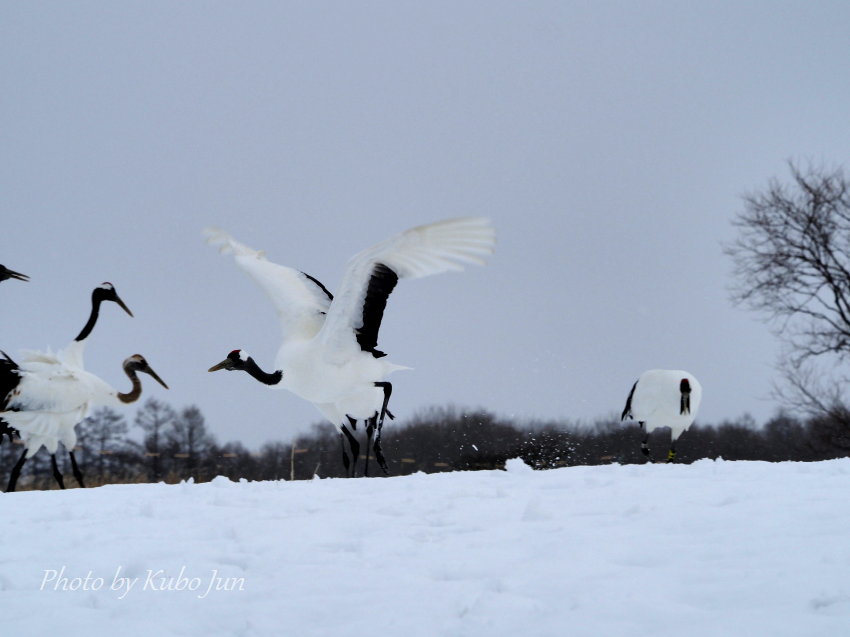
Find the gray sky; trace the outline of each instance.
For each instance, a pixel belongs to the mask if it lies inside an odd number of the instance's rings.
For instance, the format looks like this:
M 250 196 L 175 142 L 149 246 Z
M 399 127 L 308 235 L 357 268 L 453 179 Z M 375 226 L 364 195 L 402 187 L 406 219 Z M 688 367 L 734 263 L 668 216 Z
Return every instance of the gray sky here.
M 393 375 L 393 410 L 402 420 L 425 406 L 453 403 L 521 417 L 586 419 L 619 412 L 634 379 L 648 367 L 685 368 L 701 379 L 705 394 L 698 422 L 712 423 L 750 411 L 761 422 L 777 408 L 768 395 L 779 345 L 759 318 L 728 303 L 731 265 L 721 251 L 743 194 L 787 173 L 787 159 L 841 164 L 850 148 L 850 4 L 843 2 L 449 2 L 145 2 L 3 3 L 0 7 L 0 204 L 3 222 L 0 263 L 31 275 L 32 283 L 5 282 L 0 289 L 3 322 L 0 345 L 6 351 L 67 345 L 86 321 L 92 287 L 111 280 L 136 317 L 107 306 L 87 348 L 87 368 L 114 385 L 126 386 L 119 362 L 141 352 L 172 388 L 169 392 L 146 381 L 145 391 L 178 407 L 197 403 L 220 440 L 239 439 L 251 446 L 286 437 L 322 419 L 312 406 L 287 392 L 267 390 L 244 374 L 204 371 L 239 346 L 270 368 L 280 336 L 272 306 L 242 271 L 203 243 L 200 229 L 210 224 L 335 288 L 351 254 L 410 226 L 452 216 L 487 215 L 495 221 L 499 243 L 489 267 L 401 283 L 390 299 L 378 345 L 396 362 L 416 369 Z

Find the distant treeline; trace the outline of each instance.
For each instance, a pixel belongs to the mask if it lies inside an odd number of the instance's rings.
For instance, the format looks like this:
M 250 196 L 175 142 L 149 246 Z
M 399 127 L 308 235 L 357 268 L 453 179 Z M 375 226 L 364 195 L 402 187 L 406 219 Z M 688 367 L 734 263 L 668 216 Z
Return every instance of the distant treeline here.
M 90 487 L 110 483 L 207 481 L 221 474 L 231 479 L 266 480 L 344 477 L 339 434 L 332 425 L 322 424 L 291 442 L 270 442 L 253 452 L 237 441 L 219 444 L 207 428 L 204 416 L 195 405 L 179 410 L 151 398 L 135 414 L 133 426 L 142 432 L 142 442 L 131 439 L 126 418 L 110 408 L 100 408 L 78 426 L 78 445 L 76 456 Z M 502 468 L 507 458 L 520 457 L 538 470 L 564 466 L 646 462 L 640 451 L 641 430 L 635 423 L 621 423 L 614 417 L 588 425 L 569 422 L 515 422 L 481 410 L 467 411 L 455 408 L 431 408 L 404 422 L 386 422 L 382 443 L 391 475 Z M 695 425 L 677 441 L 677 462 L 689 463 L 702 458 L 723 458 L 728 460 L 811 461 L 850 456 L 850 414 L 839 412 L 827 417 L 801 419 L 780 413 L 760 428 L 749 416 L 715 425 Z M 49 455 L 42 449 L 25 467 L 18 489 L 55 489 Z M 0 444 L 0 466 L 5 480 L 22 450 L 21 444 Z M 655 462 L 664 460 L 669 444 L 669 430 L 658 430 L 649 439 Z M 62 447 L 56 455 L 68 485 L 75 485 Z M 379 470 L 375 462 L 371 462 L 371 474 Z M 359 462 L 361 472 L 365 455 Z M 360 452 L 365 453 L 365 439 Z

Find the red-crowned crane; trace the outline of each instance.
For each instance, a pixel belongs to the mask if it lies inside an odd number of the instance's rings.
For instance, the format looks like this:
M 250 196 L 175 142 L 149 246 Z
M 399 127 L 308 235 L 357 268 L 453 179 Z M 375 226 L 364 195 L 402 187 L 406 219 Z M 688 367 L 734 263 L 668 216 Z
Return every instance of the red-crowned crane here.
M 86 340 L 92 331 L 98 319 L 101 305 L 105 301 L 114 302 L 132 317 L 132 313 L 117 293 L 114 286 L 110 282 L 105 282 L 93 289 L 91 296 L 91 307 L 89 317 L 77 337 L 61 352 L 62 356 L 76 366 L 80 368 L 84 367 L 83 357 Z M 0 410 L 3 406 L 5 399 L 18 383 L 20 377 L 16 373 L 12 373 L 8 361 L 0 360 Z M 4 433 L 11 441 L 15 431 L 5 422 L 0 417 L 0 443 Z M 75 475 L 80 476 L 73 449 L 68 449 Z
M 671 443 L 668 453 L 668 462 L 673 462 L 676 456 L 675 445 L 677 438 L 690 427 L 696 416 L 700 405 L 702 393 L 701 385 L 693 375 L 686 371 L 653 369 L 645 371 L 634 384 L 628 397 L 620 420 L 635 419 L 645 431 L 641 446 L 642 453 L 648 458 L 650 453 L 648 442 L 649 435 L 654 429 L 667 427 L 671 430 Z
M 50 454 L 54 476 L 61 489 L 65 488 L 63 479 L 57 465 L 55 455 L 59 441 L 71 451 L 76 444 L 76 425 L 83 420 L 94 406 L 119 406 L 137 401 L 143 389 L 137 373 L 147 373 L 167 389 L 167 385 L 153 370 L 142 355 L 136 354 L 125 359 L 122 366 L 132 385 L 130 392 L 119 392 L 101 379 L 60 356 L 36 352 L 29 354 L 19 367 L 4 353 L 6 365 L 13 368 L 13 372 L 19 376 L 19 382 L 6 398 L 4 409 L 0 415 L 19 432 L 26 449 L 12 471 L 6 492 L 14 491 L 22 468 L 26 460 L 44 446 Z M 73 462 L 76 479 L 84 487 L 76 462 Z
M 20 280 L 26 282 L 30 280 L 27 275 L 11 270 L 0 263 L 0 282 L 10 279 Z M 11 441 L 15 432 L 4 421 L 0 420 L 0 444 L 2 444 L 3 436 L 6 435 Z M 9 391 L 4 391 L 4 361 L 0 358 L 0 396 L 4 396 Z
M 25 368 L 30 357 L 38 360 L 44 357 L 61 359 L 65 365 L 75 369 L 84 369 L 83 355 L 86 341 L 96 324 L 102 303 L 106 301 L 114 302 L 132 317 L 132 313 L 117 293 L 114 286 L 107 281 L 93 289 L 91 296 L 91 307 L 89 317 L 77 337 L 65 348 L 54 355 L 52 352 L 27 352 L 24 362 Z M 21 380 L 20 368 L 4 353 L 4 359 L 0 359 L 0 410 L 10 409 L 9 400 L 12 393 L 17 387 Z M 76 461 L 73 446 L 67 447 L 71 461 L 73 472 L 80 486 L 84 486 L 81 472 Z M 0 414 L 0 441 L 4 432 L 11 439 L 16 428 L 8 424 L 9 419 Z M 56 460 L 52 458 L 53 466 L 56 467 Z M 37 446 L 30 455 L 39 450 Z M 26 450 L 22 458 L 26 457 Z
M 379 329 L 388 298 L 400 278 L 416 278 L 463 268 L 463 264 L 483 264 L 494 249 L 495 231 L 488 219 L 475 217 L 446 220 L 410 229 L 360 252 L 351 259 L 335 297 L 316 279 L 300 271 L 267 261 L 263 252 L 248 248 L 219 229 L 206 229 L 208 243 L 220 246 L 222 252 L 233 254 L 236 262 L 268 294 L 278 313 L 283 331 L 283 341 L 275 359 L 275 372 L 265 372 L 242 350 L 234 350 L 222 361 L 208 370 L 243 370 L 265 385 L 287 389 L 314 404 L 325 417 L 339 429 L 343 447 L 343 464 L 349 468 L 343 435 L 352 447 L 351 476 L 355 473 L 359 446 L 347 427 L 363 419 L 367 424 L 367 458 L 373 432 L 375 457 L 384 473 L 389 472 L 380 445 L 380 435 L 393 385 L 384 380 L 391 372 L 408 368 L 389 362 L 377 347 Z
M 0 265 L 0 282 L 10 279 L 14 279 L 24 281 L 29 281 L 29 277 L 26 275 L 9 269 L 2 265 Z

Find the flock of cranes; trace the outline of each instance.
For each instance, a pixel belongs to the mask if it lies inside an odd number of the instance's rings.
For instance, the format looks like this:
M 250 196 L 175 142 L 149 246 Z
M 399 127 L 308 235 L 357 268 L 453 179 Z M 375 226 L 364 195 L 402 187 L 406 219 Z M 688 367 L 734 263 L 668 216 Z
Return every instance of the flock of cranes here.
M 367 449 L 363 475 L 367 475 L 370 450 L 383 473 L 389 472 L 381 446 L 381 432 L 386 418 L 394 418 L 388 407 L 393 387 L 386 379 L 392 372 L 409 368 L 392 363 L 378 347 L 378 334 L 388 298 L 399 281 L 459 270 L 468 264 L 483 265 L 495 247 L 495 229 L 486 218 L 458 218 L 412 228 L 356 254 L 349 262 L 335 296 L 315 278 L 299 270 L 271 262 L 259 251 L 240 243 L 220 229 L 205 229 L 206 241 L 226 254 L 264 290 L 279 316 L 283 337 L 272 371 L 265 371 L 245 350 L 235 349 L 207 371 L 243 371 L 265 386 L 287 390 L 314 404 L 322 415 L 338 429 L 342 448 L 342 461 L 348 475 L 356 476 L 360 447 L 356 434 L 358 422 L 364 424 Z M 60 441 L 68 451 L 74 475 L 80 487 L 86 486 L 74 453 L 77 426 L 96 405 L 117 406 L 137 401 L 143 391 L 138 373 L 146 373 L 164 387 L 169 388 L 139 353 L 126 358 L 122 366 L 131 384 L 130 392 L 120 392 L 84 368 L 83 352 L 104 302 L 113 302 L 132 316 L 112 284 L 105 283 L 93 289 L 89 319 L 75 339 L 59 352 L 24 351 L 19 364 L 0 350 L 0 439 L 18 434 L 25 448 L 10 475 L 7 491 L 14 491 L 24 463 L 44 446 L 51 455 L 53 474 L 61 489 L 66 487 L 55 457 Z M 689 372 L 675 370 L 650 370 L 641 375 L 629 394 L 621 419 L 634 418 L 646 429 L 641 449 L 649 457 L 648 436 L 655 428 L 666 427 L 672 429 L 668 462 L 675 458 L 675 440 L 693 423 L 701 398 L 701 386 Z M 9 279 L 28 281 L 27 276 L 0 265 L 0 282 Z
M 129 392 L 123 393 L 111 387 L 97 376 L 84 369 L 84 347 L 97 322 L 102 303 L 107 301 L 116 303 L 132 317 L 131 312 L 118 295 L 112 283 L 104 283 L 94 289 L 91 296 L 91 310 L 87 321 L 80 332 L 70 344 L 58 351 L 24 351 L 19 365 L 4 352 L 0 364 L 0 417 L 4 430 L 11 440 L 13 431 L 19 435 L 24 445 L 24 451 L 12 470 L 6 491 L 14 491 L 24 463 L 44 446 L 51 455 L 53 474 L 60 488 L 65 489 L 63 476 L 59 470 L 55 455 L 61 442 L 69 454 L 74 475 L 79 485 L 85 486 L 82 474 L 74 454 L 76 442 L 76 425 L 86 417 L 92 407 L 97 405 L 116 406 L 137 401 L 141 394 L 141 382 L 138 377 L 139 372 L 147 373 L 165 387 L 168 387 L 151 368 L 143 356 L 136 354 L 129 357 L 123 362 L 123 369 L 133 386 Z

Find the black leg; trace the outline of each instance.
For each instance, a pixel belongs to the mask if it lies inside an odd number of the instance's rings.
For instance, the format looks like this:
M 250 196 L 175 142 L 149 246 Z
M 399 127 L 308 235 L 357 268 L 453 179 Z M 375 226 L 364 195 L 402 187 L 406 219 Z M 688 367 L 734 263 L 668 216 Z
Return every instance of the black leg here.
M 76 461 L 74 451 L 73 450 L 69 451 L 70 460 L 71 460 L 73 474 L 79 485 L 81 487 L 85 488 L 82 473 Z
M 27 450 L 24 451 L 20 458 L 13 468 L 10 477 L 6 492 L 14 492 L 16 488 L 16 484 L 21 472 L 23 466 L 27 458 Z
M 4 421 L 0 419 L 0 444 L 2 444 L 3 436 L 6 435 L 10 443 L 13 441 L 13 436 L 18 432 L 11 427 Z
M 383 389 L 384 397 L 380 414 L 378 420 L 378 432 L 383 425 L 384 420 L 388 412 L 387 407 L 392 391 L 392 387 L 391 383 L 383 381 L 385 382 L 374 382 L 375 386 Z
M 374 442 L 373 449 L 375 453 L 376 460 L 384 474 L 387 475 L 389 474 L 388 467 L 385 457 L 382 450 L 380 431 L 378 428 L 376 437 Z
M 356 477 L 356 466 L 359 455 L 360 446 L 354 435 L 350 432 L 346 426 L 342 424 L 341 428 L 343 433 L 348 440 L 352 455 L 351 473 L 349 477 Z
M 641 443 L 641 450 L 648 462 L 651 462 L 650 455 L 650 451 L 648 445 L 649 433 L 646 431 Z M 640 422 L 639 424 L 641 428 L 644 428 L 644 423 Z
M 378 463 L 385 475 L 388 475 L 388 467 L 382 451 L 381 442 L 381 435 L 383 423 L 388 411 L 388 404 L 392 391 L 392 385 L 388 382 L 376 382 L 375 386 L 383 389 L 384 397 L 381 412 L 378 418 L 374 446 L 375 455 Z
M 345 438 L 344 433 L 340 432 L 339 436 L 341 444 L 342 454 L 342 458 L 345 471 L 346 477 L 349 477 L 350 471 L 350 460 L 347 453 L 346 448 Z
M 61 473 L 58 468 L 55 454 L 51 454 L 51 463 L 53 471 L 53 475 L 59 485 L 60 489 L 65 489 L 63 477 Z
M 366 460 L 365 461 L 364 476 L 368 478 L 368 471 L 369 461 L 372 445 L 372 439 L 376 426 L 377 414 L 369 419 L 366 426 L 367 442 Z

